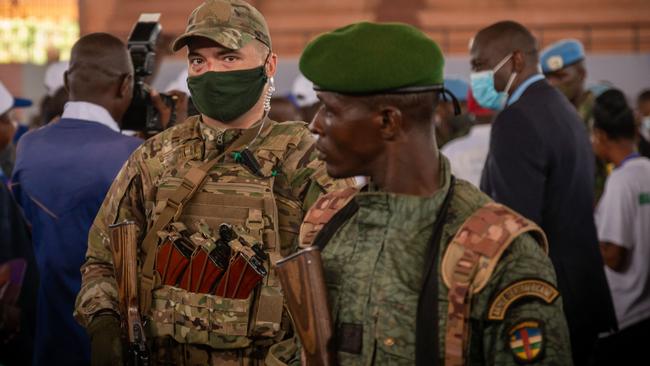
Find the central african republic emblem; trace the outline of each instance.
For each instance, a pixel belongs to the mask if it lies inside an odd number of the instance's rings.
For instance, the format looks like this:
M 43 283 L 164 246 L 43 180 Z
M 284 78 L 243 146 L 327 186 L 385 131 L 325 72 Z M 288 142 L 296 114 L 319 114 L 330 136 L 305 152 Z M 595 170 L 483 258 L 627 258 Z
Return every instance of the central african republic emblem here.
M 509 332 L 510 340 L 509 345 L 515 359 L 521 363 L 529 363 L 538 359 L 542 354 L 544 343 L 542 327 L 539 321 L 528 320 L 519 323 L 512 327 Z

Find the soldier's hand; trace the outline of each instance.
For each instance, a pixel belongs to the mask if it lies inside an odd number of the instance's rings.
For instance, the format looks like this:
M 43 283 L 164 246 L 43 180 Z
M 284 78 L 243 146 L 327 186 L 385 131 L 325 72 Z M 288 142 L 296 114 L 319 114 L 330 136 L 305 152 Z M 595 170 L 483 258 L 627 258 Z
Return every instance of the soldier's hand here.
M 123 350 L 122 346 L 120 322 L 116 315 L 112 314 L 102 314 L 95 317 L 88 326 L 88 330 L 91 340 L 91 366 L 104 366 L 123 365 Z

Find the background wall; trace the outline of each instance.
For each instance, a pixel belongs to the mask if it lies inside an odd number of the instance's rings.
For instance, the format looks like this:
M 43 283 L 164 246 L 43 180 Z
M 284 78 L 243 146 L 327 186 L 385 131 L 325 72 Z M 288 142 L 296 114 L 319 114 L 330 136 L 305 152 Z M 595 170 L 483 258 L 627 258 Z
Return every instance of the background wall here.
M 590 83 L 607 80 L 625 91 L 629 98 L 635 98 L 639 91 L 650 86 L 650 0 L 500 0 L 250 0 L 266 17 L 271 31 L 274 49 L 279 55 L 280 61 L 276 82 L 279 95 L 288 93 L 292 80 L 297 74 L 297 60 L 305 44 L 317 34 L 357 21 L 402 21 L 418 26 L 440 44 L 447 58 L 446 74 L 468 79 L 469 71 L 467 48 L 470 39 L 479 29 L 496 21 L 506 19 L 519 21 L 531 29 L 543 46 L 562 38 L 572 37 L 583 41 L 588 52 L 587 63 Z M 203 0 L 77 0 L 81 35 L 93 32 L 110 32 L 125 40 L 140 14 L 144 12 L 160 12 L 166 44 L 185 29 L 188 14 Z M 0 78 L 14 94 L 29 97 L 38 103 L 45 91 L 43 84 L 44 67 L 26 64 L 0 64 Z M 154 87 L 163 90 L 185 66 L 185 55 L 182 51 L 175 55 L 167 54 Z M 0 18 L 12 15 L 4 14 L 6 5 L 0 6 Z

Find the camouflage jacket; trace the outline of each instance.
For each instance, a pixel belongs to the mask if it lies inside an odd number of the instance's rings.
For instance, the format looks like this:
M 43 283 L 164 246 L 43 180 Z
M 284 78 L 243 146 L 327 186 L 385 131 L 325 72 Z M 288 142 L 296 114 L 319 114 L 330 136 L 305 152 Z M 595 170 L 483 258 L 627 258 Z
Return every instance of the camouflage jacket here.
M 90 230 L 85 263 L 82 267 L 82 286 L 77 298 L 74 314 L 76 319 L 86 327 L 95 313 L 106 310 L 118 312 L 118 295 L 109 240 L 108 225 L 125 220 L 132 220 L 138 224 L 140 241 L 152 225 L 160 211 L 160 194 L 178 182 L 189 165 L 208 160 L 224 152 L 230 144 L 238 138 L 243 131 L 237 129 L 219 130 L 212 128 L 201 122 L 199 117 L 194 117 L 153 137 L 133 153 L 121 170 L 110 189 Z M 262 133 L 249 147 L 262 167 L 263 174 L 274 177 L 273 192 L 278 213 L 280 247 L 283 254 L 293 251 L 297 246 L 297 235 L 303 214 L 321 193 L 348 185 L 350 181 L 334 181 L 328 177 L 321 162 L 315 159 L 314 140 L 303 122 L 292 122 L 278 123 L 268 120 Z M 228 154 L 209 171 L 208 180 L 197 193 L 226 194 L 230 192 L 210 191 L 210 180 L 227 181 L 237 178 L 221 174 L 220 165 L 225 164 L 236 165 L 234 157 Z M 263 180 L 256 180 L 254 175 L 248 173 L 250 185 Z M 140 266 L 144 259 L 140 249 Z M 268 146 L 265 150 L 255 148 L 259 146 Z M 275 151 L 274 146 L 284 146 Z M 259 124 L 250 128 L 259 128 Z
M 336 232 L 323 251 L 322 255 L 329 301 L 336 334 L 340 365 L 414 365 L 415 361 L 417 308 L 423 279 L 427 248 L 439 210 L 450 185 L 449 162 L 442 158 L 442 189 L 431 197 L 406 196 L 379 192 L 360 193 L 355 199 L 360 209 Z M 505 307 L 505 319 L 496 321 L 488 319 L 488 307 L 501 297 L 508 298 L 528 280 L 542 280 L 546 289 L 555 291 L 556 277 L 552 264 L 539 245 L 529 234 L 523 234 L 516 239 L 505 252 L 485 288 L 473 297 L 469 324 L 470 332 L 467 365 L 516 365 L 522 363 L 553 365 L 571 365 L 571 359 L 568 332 L 560 297 L 555 298 L 550 304 L 542 301 L 532 293 Z M 438 267 L 450 241 L 466 218 L 491 199 L 466 182 L 458 180 L 443 229 L 437 261 Z M 448 306 L 448 289 L 440 277 L 438 283 L 439 349 L 440 353 L 439 366 L 444 364 L 445 334 Z M 531 338 L 522 339 L 524 333 Z

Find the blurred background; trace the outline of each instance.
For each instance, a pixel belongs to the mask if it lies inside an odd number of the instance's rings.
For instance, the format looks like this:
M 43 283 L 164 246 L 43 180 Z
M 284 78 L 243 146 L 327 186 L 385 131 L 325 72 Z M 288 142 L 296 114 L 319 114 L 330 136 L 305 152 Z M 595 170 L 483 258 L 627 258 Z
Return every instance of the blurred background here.
M 297 60 L 305 44 L 317 34 L 359 20 L 407 22 L 421 28 L 441 45 L 446 56 L 446 75 L 467 80 L 469 75 L 468 44 L 472 35 L 481 28 L 499 20 L 510 19 L 520 22 L 534 31 L 542 47 L 562 38 L 576 38 L 584 44 L 587 54 L 588 85 L 607 80 L 619 87 L 632 99 L 644 88 L 650 85 L 650 0 L 370 0 L 249 0 L 265 15 L 270 28 L 274 49 L 280 58 L 279 73 L 276 79 L 280 96 L 288 94 L 294 79 L 298 73 Z M 169 50 L 170 41 L 184 30 L 189 13 L 202 0 L 0 0 L 0 78 L 13 95 L 29 98 L 36 103 L 22 112 L 28 115 L 36 112 L 39 100 L 47 93 L 45 73 L 48 66 L 69 59 L 69 50 L 79 36 L 93 32 L 110 32 L 126 41 L 141 12 L 161 13 L 162 35 L 159 40 L 158 60 L 161 66 L 153 81 L 154 88 L 164 92 L 175 85 L 185 67 L 185 50 L 173 55 Z

